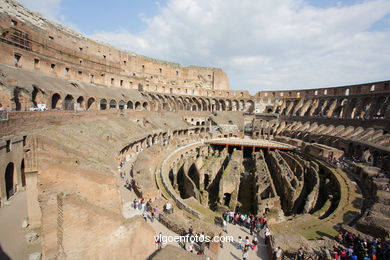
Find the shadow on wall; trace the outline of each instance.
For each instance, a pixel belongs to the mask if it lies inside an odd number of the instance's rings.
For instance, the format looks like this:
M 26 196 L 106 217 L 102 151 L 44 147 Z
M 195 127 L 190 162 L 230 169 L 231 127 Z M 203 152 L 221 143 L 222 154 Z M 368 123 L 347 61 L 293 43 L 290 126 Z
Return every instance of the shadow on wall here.
M 0 259 L 3 260 L 11 260 L 11 259 L 3 250 L 1 246 L 1 243 L 0 245 Z

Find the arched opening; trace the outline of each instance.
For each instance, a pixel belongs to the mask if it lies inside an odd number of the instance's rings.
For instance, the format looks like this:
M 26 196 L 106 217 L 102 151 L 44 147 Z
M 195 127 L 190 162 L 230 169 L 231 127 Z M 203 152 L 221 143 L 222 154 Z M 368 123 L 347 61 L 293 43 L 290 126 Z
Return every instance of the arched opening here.
M 133 109 L 134 107 L 133 106 L 133 102 L 132 101 L 128 101 L 127 104 L 127 109 Z
M 24 158 L 21 163 L 21 175 L 22 187 L 25 187 L 26 185 L 25 171 L 25 167 Z
M 117 107 L 117 102 L 115 100 L 111 100 L 109 106 L 110 109 L 116 109 Z
M 248 100 L 246 104 L 246 111 L 249 113 L 253 113 L 254 111 L 254 102 L 252 100 Z
M 6 194 L 8 200 L 14 193 L 14 165 L 12 162 L 7 165 L 5 173 L 5 178 Z
M 240 100 L 239 103 L 239 111 L 244 111 L 245 107 L 245 102 L 242 100 Z
M 80 109 L 84 109 L 84 98 L 85 97 L 81 96 L 77 99 L 78 108 Z
M 91 97 L 91 98 L 88 99 L 87 104 L 87 109 L 90 109 L 93 104 L 95 101 L 95 99 Z
M 119 109 L 122 110 L 125 108 L 125 103 L 122 99 L 119 103 Z
M 220 101 L 219 99 L 219 110 L 223 111 L 227 110 L 226 109 L 225 101 L 221 99 Z
M 147 102 L 143 102 L 142 106 L 143 108 L 143 110 L 150 110 L 148 108 L 149 106 Z
M 67 95 L 64 100 L 63 108 L 66 110 L 73 110 L 74 108 L 74 99 L 72 95 Z
M 137 101 L 135 104 L 135 108 L 136 110 L 140 110 L 141 108 L 141 103 Z
M 100 110 L 106 110 L 107 108 L 107 100 L 106 99 L 102 99 L 100 102 Z
M 60 96 L 58 93 L 54 93 L 56 94 L 53 94 L 51 102 L 51 109 L 58 109 L 57 104 L 58 106 L 58 101 L 59 101 L 61 97 Z
M 38 93 L 39 92 L 37 87 L 33 85 L 32 98 L 32 102 L 34 107 L 36 108 L 37 106 L 37 102 L 36 100 Z

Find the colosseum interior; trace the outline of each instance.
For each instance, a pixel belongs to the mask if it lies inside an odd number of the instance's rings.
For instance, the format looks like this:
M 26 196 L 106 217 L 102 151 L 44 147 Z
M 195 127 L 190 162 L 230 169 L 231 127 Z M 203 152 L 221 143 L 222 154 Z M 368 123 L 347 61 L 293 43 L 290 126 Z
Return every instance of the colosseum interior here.
M 38 259 L 205 259 L 173 245 L 156 251 L 154 236 L 161 230 L 184 236 L 190 228 L 213 237 L 222 233 L 221 214 L 227 210 L 267 217 L 271 236 L 268 246 L 259 246 L 259 253 L 252 258 L 271 259 L 274 248 L 280 246 L 287 255 L 302 246 L 314 258 L 321 248 L 339 243 L 334 239 L 339 232 L 347 231 L 368 238 L 388 239 L 390 230 L 390 81 L 374 82 L 348 86 L 288 91 L 261 91 L 252 96 L 246 91 L 230 91 L 228 77 L 220 68 L 188 67 L 142 56 L 94 41 L 46 19 L 11 0 L 2 0 L 0 10 L 0 179 L 1 259 L 26 259 L 29 253 L 38 253 Z M 151 201 L 152 207 L 159 209 L 158 222 L 144 221 L 140 213 L 129 206 L 134 198 Z M 209 242 L 205 250 L 208 259 L 235 259 L 223 257 L 228 245 L 223 249 L 216 242 Z M 166 215 L 163 209 L 169 201 L 174 212 Z M 126 189 L 126 180 L 131 187 Z

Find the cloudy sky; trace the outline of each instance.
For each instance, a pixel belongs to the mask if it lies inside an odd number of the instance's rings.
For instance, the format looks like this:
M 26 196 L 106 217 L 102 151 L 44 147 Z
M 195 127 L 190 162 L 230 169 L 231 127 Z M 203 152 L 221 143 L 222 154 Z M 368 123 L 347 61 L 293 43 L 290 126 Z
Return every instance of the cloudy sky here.
M 113 0 L 109 1 L 85 0 L 19 0 L 19 2 L 53 20 L 71 27 L 90 37 L 143 55 L 188 65 L 219 67 L 228 73 L 232 89 L 246 89 L 253 93 L 262 90 L 298 89 L 337 86 L 390 79 L 390 0 L 151 0 Z

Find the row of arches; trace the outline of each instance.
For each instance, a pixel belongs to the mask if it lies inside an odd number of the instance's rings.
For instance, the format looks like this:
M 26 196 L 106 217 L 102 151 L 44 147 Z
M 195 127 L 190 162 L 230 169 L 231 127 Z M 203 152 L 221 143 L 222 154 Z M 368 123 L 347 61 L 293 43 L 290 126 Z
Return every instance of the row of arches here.
M 343 98 L 303 99 L 290 99 L 282 100 L 276 109 L 276 113 L 283 115 L 302 116 L 312 116 L 329 117 L 340 118 L 363 119 L 382 119 L 386 117 L 386 112 L 390 111 L 390 96 L 361 96 L 363 97 Z
M 199 97 L 174 96 L 157 94 L 143 93 L 143 96 L 148 99 L 150 103 L 151 111 L 159 111 L 163 110 L 168 111 L 186 110 L 193 111 L 233 111 L 254 112 L 254 101 L 250 100 L 223 99 Z
M 282 122 L 275 126 L 276 134 L 296 139 L 300 139 L 306 142 L 314 142 L 327 145 L 344 151 L 347 156 L 354 156 L 360 160 L 371 163 L 376 166 L 378 166 L 380 162 L 378 155 L 385 156 L 385 154 L 378 150 L 378 147 L 390 147 L 390 134 L 381 129 L 346 126 L 341 125 L 337 126 L 306 122 L 307 123 L 297 122 L 290 123 Z M 345 145 L 347 142 L 348 146 Z
M 121 110 L 126 109 L 145 110 L 149 110 L 149 103 L 145 101 L 129 101 L 125 102 L 124 100 L 120 100 L 119 102 L 114 99 L 107 99 L 103 98 L 98 101 L 93 97 L 86 99 L 82 96 L 80 96 L 76 99 L 70 94 L 66 95 L 64 99 L 62 99 L 60 94 L 54 93 L 51 99 L 51 109 L 76 110 L 84 110 L 97 109 L 101 110 L 112 109 L 119 109 Z
M 115 109 L 127 109 L 159 111 L 176 111 L 180 110 L 199 111 L 234 111 L 253 112 L 255 107 L 253 100 L 230 100 L 202 98 L 190 97 L 158 95 L 159 94 L 142 94 L 149 101 L 126 101 L 122 100 L 118 101 L 114 99 L 108 99 L 104 98 L 100 99 L 98 106 L 98 110 Z M 96 107 L 96 98 L 90 97 L 85 101 L 84 97 L 80 96 L 76 99 L 70 94 L 66 95 L 64 99 L 62 99 L 60 93 L 53 93 L 51 100 L 51 109 L 78 110 L 88 110 Z

